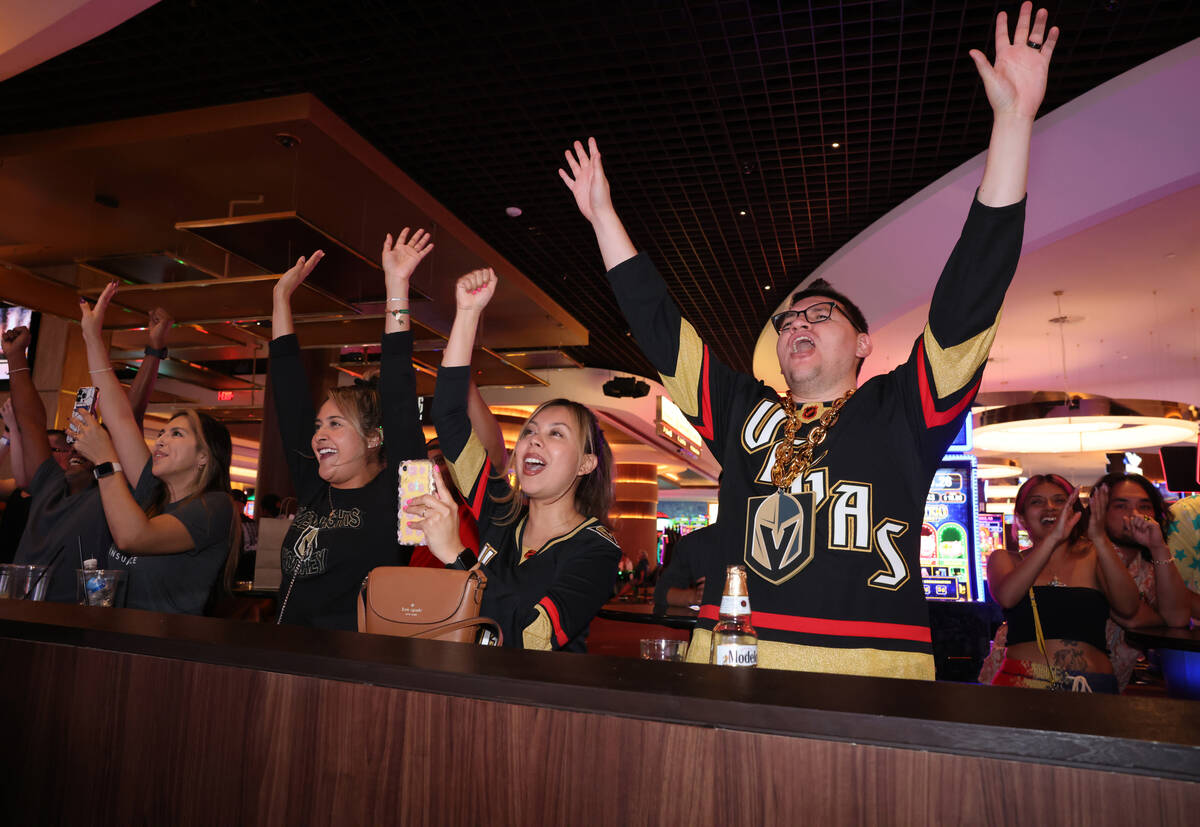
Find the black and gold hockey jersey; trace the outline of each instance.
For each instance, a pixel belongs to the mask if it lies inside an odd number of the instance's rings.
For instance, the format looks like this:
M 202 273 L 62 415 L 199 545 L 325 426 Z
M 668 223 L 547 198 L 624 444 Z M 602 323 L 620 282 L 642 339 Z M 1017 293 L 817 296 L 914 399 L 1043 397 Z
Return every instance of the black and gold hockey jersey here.
M 467 411 L 469 368 L 465 367 L 440 368 L 436 387 L 434 419 L 440 443 L 453 477 L 480 529 L 480 556 L 487 579 L 480 613 L 500 623 L 506 646 L 584 652 L 590 622 L 611 595 L 621 551 L 613 535 L 596 518 L 588 518 L 568 532 L 548 541 L 539 548 L 526 548 L 523 539 L 527 512 L 508 524 L 498 522 L 507 512 L 511 490 L 503 469 L 493 469 L 481 442 L 472 430 Z
M 759 634 L 758 664 L 765 667 L 854 674 L 933 679 L 934 671 L 928 615 L 919 569 L 919 537 L 927 493 L 934 473 L 976 395 L 1005 294 L 1019 260 L 1025 203 L 992 209 L 975 202 L 933 294 L 928 322 L 904 365 L 869 380 L 848 400 L 806 473 L 778 497 L 770 475 L 785 419 L 780 397 L 766 385 L 719 362 L 680 313 L 650 259 L 643 253 L 613 268 L 608 275 L 620 305 L 641 348 L 661 375 L 665 388 L 701 434 L 723 468 L 713 570 L 706 572 L 706 594 L 687 659 L 706 663 L 724 579 L 723 565 L 744 564 L 748 570 L 753 625 Z M 804 424 L 796 436 L 802 440 L 827 405 L 815 403 L 797 407 Z

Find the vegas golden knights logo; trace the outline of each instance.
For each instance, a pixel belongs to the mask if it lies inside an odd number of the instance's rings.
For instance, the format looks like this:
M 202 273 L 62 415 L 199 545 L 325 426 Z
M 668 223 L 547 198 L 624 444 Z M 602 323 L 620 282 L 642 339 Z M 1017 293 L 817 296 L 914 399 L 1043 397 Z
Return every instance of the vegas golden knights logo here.
M 785 582 L 805 568 L 814 557 L 812 492 L 786 493 L 777 491 L 768 496 L 751 498 L 748 503 L 744 561 L 758 576 L 776 585 Z

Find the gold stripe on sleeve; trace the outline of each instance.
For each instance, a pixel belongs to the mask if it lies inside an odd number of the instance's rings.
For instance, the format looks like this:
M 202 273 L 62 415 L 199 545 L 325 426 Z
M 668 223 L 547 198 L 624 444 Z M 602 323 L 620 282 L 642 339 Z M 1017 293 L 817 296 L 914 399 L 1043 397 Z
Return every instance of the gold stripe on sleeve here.
M 960 344 L 945 348 L 938 343 L 927 323 L 923 335 L 925 354 L 931 370 L 938 399 L 944 399 L 962 389 L 971 379 L 977 370 L 986 360 L 999 323 L 999 313 L 990 327 Z
M 464 497 L 469 498 L 474 484 L 481 474 L 487 456 L 485 449 L 472 429 L 470 437 L 459 456 L 450 465 L 451 475 L 455 484 Z M 481 480 L 480 485 L 487 485 L 487 480 Z
M 522 633 L 523 647 L 528 650 L 543 650 L 548 651 L 552 649 L 551 638 L 553 632 L 551 622 L 543 607 L 539 605 L 536 608 L 537 618 L 525 627 Z
M 696 628 L 688 645 L 685 658 L 686 662 L 693 663 L 709 663 L 711 655 L 711 630 Z
M 674 376 L 661 375 L 665 389 L 670 397 L 686 415 L 696 418 L 699 414 L 699 381 L 703 360 L 703 343 L 693 326 L 685 319 L 680 319 L 679 346 Z

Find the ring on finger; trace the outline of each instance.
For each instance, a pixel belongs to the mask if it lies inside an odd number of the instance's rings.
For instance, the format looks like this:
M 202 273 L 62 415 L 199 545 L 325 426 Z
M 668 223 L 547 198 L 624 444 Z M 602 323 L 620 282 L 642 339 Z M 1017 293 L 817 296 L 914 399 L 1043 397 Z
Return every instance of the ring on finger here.
M 1036 50 L 1040 50 L 1043 44 L 1037 43 L 1031 40 L 1027 40 L 1027 46 L 1031 48 Z

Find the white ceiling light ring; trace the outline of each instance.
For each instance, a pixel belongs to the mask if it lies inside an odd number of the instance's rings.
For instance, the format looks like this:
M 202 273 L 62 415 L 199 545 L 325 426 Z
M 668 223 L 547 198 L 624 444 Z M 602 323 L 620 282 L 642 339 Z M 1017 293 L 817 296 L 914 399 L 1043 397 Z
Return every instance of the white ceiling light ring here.
M 1072 396 L 1069 403 L 1063 403 L 1061 395 L 1057 401 L 1038 401 L 989 409 L 975 414 L 974 445 L 977 450 L 992 453 L 1065 453 L 1094 451 L 1109 452 L 1151 447 L 1196 440 L 1199 415 L 1196 406 L 1158 400 L 1110 399 L 1102 397 Z

